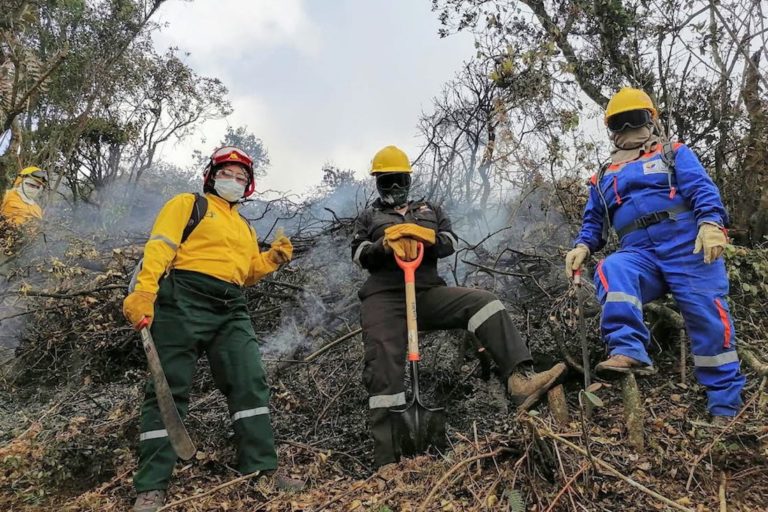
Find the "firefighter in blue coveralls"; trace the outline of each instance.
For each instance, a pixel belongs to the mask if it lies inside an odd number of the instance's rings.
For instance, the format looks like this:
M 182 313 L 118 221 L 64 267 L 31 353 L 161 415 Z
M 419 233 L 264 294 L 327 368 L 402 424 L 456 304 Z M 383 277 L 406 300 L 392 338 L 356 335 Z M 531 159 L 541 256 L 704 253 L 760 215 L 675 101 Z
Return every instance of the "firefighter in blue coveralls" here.
M 573 249 L 566 255 L 566 273 L 570 277 L 590 255 L 604 247 L 610 228 L 616 229 L 622 248 L 598 263 L 595 279 L 597 295 L 602 305 L 601 330 L 611 356 L 596 367 L 597 372 L 649 374 L 656 372 L 646 351 L 651 335 L 643 321 L 642 305 L 671 292 L 681 310 L 692 345 L 696 378 L 707 389 L 709 413 L 714 417 L 736 416 L 741 404 L 741 391 L 745 383 L 735 348 L 735 333 L 727 302 L 728 280 L 724 262 L 720 257 L 728 240 L 724 227 L 727 218 L 718 190 L 691 149 L 680 143 L 671 144 L 660 137 L 657 112 L 650 97 L 640 89 L 624 88 L 613 96 L 606 109 L 605 119 L 614 147 L 609 164 L 591 178 L 590 194 L 583 218 L 583 224 Z

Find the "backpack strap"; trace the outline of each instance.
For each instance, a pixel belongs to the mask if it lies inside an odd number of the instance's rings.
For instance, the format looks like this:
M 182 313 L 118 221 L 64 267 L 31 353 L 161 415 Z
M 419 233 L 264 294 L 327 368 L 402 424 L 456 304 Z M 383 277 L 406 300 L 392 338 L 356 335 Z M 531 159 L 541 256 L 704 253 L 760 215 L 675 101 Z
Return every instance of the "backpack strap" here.
M 194 193 L 195 197 L 195 200 L 190 217 L 187 224 L 184 229 L 180 243 L 184 243 L 204 217 L 207 212 L 208 206 L 208 199 L 203 195 L 198 193 Z
M 602 237 L 604 240 L 608 240 L 612 226 L 607 202 L 602 192 L 600 185 L 601 180 L 605 175 L 610 164 L 610 160 L 602 164 L 597 172 L 590 181 L 590 183 L 595 189 L 604 208 L 604 215 L 602 229 Z
M 674 145 L 670 140 L 666 140 L 662 146 L 661 158 L 669 170 L 668 177 L 668 184 L 670 189 L 669 198 L 672 199 L 676 196 L 676 188 L 673 184 L 673 179 L 675 172 L 675 150 Z

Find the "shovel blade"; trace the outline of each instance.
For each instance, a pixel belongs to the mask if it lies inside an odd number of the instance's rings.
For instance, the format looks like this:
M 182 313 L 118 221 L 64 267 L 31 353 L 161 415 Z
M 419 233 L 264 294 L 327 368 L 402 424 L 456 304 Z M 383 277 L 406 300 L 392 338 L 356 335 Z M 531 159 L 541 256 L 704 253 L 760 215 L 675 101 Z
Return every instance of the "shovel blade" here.
M 439 450 L 444 449 L 446 445 L 445 426 L 445 416 L 443 408 L 430 409 L 424 406 L 418 401 L 414 401 L 404 409 L 392 409 L 393 439 L 394 445 L 399 447 L 401 455 L 410 456 L 426 452 L 428 448 L 433 447 Z

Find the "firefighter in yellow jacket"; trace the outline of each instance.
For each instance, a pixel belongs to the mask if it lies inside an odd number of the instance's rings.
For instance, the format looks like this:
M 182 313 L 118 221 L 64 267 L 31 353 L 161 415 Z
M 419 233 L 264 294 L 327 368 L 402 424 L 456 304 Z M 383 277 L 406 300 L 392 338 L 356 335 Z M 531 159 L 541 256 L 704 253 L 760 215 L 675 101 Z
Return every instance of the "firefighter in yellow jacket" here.
M 267 252 L 260 252 L 255 232 L 238 211 L 238 203 L 254 191 L 253 162 L 245 152 L 235 147 L 222 147 L 212 154 L 204 176 L 204 214 L 191 232 L 184 232 L 196 208 L 201 208 L 201 200 L 195 194 L 180 194 L 167 202 L 158 215 L 145 248 L 144 257 L 135 288 L 124 300 L 124 314 L 134 327 L 145 318 L 149 319 L 157 350 L 176 404 L 182 417 L 186 414 L 193 375 L 199 355 L 207 353 L 215 384 L 226 395 L 237 446 L 237 469 L 244 474 L 260 471 L 269 473 L 277 468 L 277 458 L 268 407 L 268 386 L 242 288 L 253 284 L 292 258 L 292 245 L 288 238 L 280 233 Z M 166 490 L 177 458 L 161 419 L 153 386 L 150 379 L 141 412 L 139 464 L 134 480 L 137 496 L 134 512 L 153 512 L 164 503 Z M 298 488 L 302 483 L 276 473 L 275 484 L 282 488 Z
M 0 213 L 5 221 L 17 227 L 24 225 L 32 221 L 38 221 L 42 219 L 42 211 L 37 201 L 47 181 L 47 173 L 38 167 L 30 166 L 21 170 L 11 189 L 7 190 L 3 198 Z

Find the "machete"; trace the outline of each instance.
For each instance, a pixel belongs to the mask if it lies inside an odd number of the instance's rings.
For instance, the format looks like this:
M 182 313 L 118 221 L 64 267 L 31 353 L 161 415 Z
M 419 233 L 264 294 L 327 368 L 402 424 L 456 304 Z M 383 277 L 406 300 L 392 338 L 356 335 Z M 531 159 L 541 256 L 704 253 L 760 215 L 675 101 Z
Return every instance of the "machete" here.
M 142 342 L 147 359 L 154 386 L 155 393 L 159 408 L 162 421 L 165 426 L 170 442 L 176 453 L 181 459 L 188 460 L 194 456 L 196 449 L 180 417 L 164 372 L 151 334 L 148 327 L 149 321 L 145 318 L 138 326 L 141 334 Z

